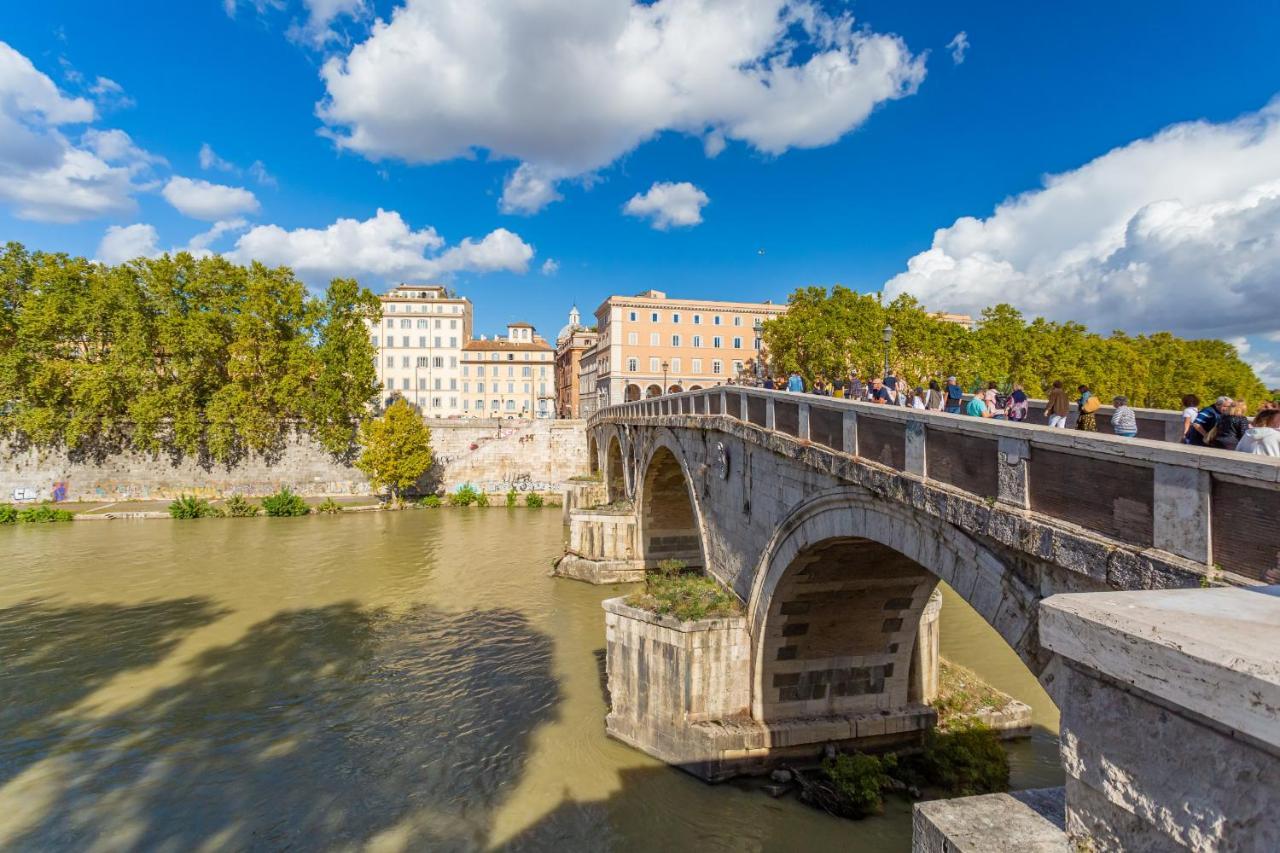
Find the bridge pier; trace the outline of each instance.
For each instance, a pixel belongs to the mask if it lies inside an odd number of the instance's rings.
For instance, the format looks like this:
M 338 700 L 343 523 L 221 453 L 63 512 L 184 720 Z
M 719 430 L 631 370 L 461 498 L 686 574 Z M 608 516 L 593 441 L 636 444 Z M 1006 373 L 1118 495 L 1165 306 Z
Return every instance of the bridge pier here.
M 599 584 L 628 583 L 644 580 L 645 565 L 639 546 L 639 525 L 633 510 L 624 504 L 618 509 L 599 507 L 570 509 L 569 514 L 569 541 L 564 555 L 556 564 L 554 572 L 557 576 Z
M 839 748 L 869 750 L 914 744 L 934 723 L 937 715 L 925 704 L 937 695 L 941 595 L 935 590 L 921 616 L 905 692 L 908 698 L 894 707 L 874 707 L 858 712 L 767 718 L 752 714 L 752 657 L 756 646 L 746 616 L 684 621 L 630 607 L 621 597 L 603 602 L 606 615 L 606 663 L 611 708 L 606 720 L 607 734 L 709 782 L 766 772 L 782 760 L 815 759 L 829 743 Z

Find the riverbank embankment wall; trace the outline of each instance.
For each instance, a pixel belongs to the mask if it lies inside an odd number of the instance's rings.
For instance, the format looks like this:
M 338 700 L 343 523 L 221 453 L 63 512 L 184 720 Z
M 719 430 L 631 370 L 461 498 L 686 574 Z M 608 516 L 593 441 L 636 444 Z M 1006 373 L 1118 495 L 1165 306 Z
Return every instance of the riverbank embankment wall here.
M 102 455 L 51 448 L 22 447 L 0 439 L 0 502 L 136 500 L 170 499 L 184 493 L 216 498 L 234 494 L 257 495 L 270 494 L 285 486 L 304 496 L 359 495 L 370 493 L 367 477 L 350 461 L 334 457 L 304 433 L 291 434 L 275 454 L 249 454 L 231 464 L 203 463 L 191 456 L 151 455 L 130 450 Z M 451 492 L 466 482 L 490 494 L 517 491 L 559 492 L 570 477 L 587 473 L 588 463 L 584 421 L 429 420 L 435 464 L 420 483 L 422 493 Z

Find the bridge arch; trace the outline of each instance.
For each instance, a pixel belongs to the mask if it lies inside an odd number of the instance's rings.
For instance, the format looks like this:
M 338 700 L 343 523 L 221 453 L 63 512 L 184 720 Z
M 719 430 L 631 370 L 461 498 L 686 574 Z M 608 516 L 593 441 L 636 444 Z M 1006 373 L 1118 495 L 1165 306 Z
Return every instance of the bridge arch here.
M 666 430 L 662 430 L 648 448 L 641 461 L 638 453 L 635 495 L 640 541 L 646 568 L 655 568 L 662 560 L 675 559 L 683 561 L 690 567 L 702 568 L 706 567 L 703 526 L 698 497 L 683 451 L 678 441 Z
M 618 434 L 615 432 L 608 435 L 605 468 L 605 478 L 607 497 L 610 502 L 624 500 L 628 493 L 626 471 L 621 443 Z
M 600 455 L 598 442 L 594 431 L 587 430 L 587 444 L 589 473 L 593 475 L 600 471 Z
M 992 626 L 1037 676 L 1048 662 L 1038 644 L 1034 618 L 1041 591 L 982 543 L 950 524 L 905 506 L 876 499 L 862 488 L 842 487 L 822 492 L 792 510 L 778 527 L 761 556 L 748 604 L 753 640 L 752 714 L 757 720 L 859 713 L 897 708 L 914 699 L 912 680 L 919 623 L 938 580 L 944 580 Z

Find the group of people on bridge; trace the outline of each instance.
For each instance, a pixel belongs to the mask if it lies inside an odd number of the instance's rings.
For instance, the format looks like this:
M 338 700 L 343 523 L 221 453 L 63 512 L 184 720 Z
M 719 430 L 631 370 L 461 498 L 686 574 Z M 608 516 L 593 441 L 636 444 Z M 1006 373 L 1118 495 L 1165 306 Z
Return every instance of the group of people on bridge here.
M 819 376 L 810 386 L 797 371 L 782 379 L 767 374 L 755 384 L 766 389 L 835 397 L 936 412 L 1020 422 L 1028 421 L 1031 411 L 1030 398 L 1020 383 L 1013 383 L 1009 392 L 1002 392 L 997 382 L 977 383 L 971 392 L 964 391 L 955 376 L 919 383 L 913 387 L 890 370 L 882 377 L 875 377 L 865 382 L 855 373 L 847 379 L 828 382 Z M 1250 420 L 1248 403 L 1223 396 L 1203 408 L 1195 394 L 1183 396 L 1182 443 L 1261 455 L 1280 456 L 1280 401 L 1268 401 Z M 1065 428 L 1074 403 L 1077 414 L 1075 430 L 1098 431 L 1097 411 L 1101 408 L 1101 398 L 1087 385 L 1079 384 L 1074 402 L 1060 381 L 1053 382 L 1042 414 L 1050 427 Z M 1138 435 L 1137 413 L 1125 396 L 1113 396 L 1110 429 L 1118 436 L 1132 438 Z

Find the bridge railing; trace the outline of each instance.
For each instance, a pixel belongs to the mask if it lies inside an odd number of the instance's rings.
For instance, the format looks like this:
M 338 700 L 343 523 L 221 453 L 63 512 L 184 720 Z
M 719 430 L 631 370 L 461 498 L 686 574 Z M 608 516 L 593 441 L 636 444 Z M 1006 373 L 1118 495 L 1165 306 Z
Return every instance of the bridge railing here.
M 1034 423 L 992 420 L 741 386 L 722 386 L 609 406 L 592 418 L 654 418 L 670 416 L 723 416 L 859 458 L 1001 504 L 1039 513 L 1138 547 L 1159 549 L 1247 582 L 1280 582 L 1280 459 L 1184 445 L 1151 438 L 1124 438 L 1107 434 L 1052 428 Z M 1171 412 L 1156 421 L 1167 426 Z

